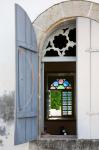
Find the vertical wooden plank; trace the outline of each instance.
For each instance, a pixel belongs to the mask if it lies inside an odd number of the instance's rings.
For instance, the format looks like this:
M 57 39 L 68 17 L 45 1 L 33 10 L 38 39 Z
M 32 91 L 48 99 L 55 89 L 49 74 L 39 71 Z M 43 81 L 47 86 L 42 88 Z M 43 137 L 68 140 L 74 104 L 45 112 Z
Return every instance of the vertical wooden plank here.
M 26 103 L 28 103 L 28 105 L 26 107 L 27 112 L 34 112 L 34 114 L 37 114 L 37 108 L 38 102 L 37 104 L 38 94 L 37 90 L 38 88 L 38 75 L 37 77 L 38 72 L 38 68 L 37 63 L 38 65 L 37 53 L 32 53 L 34 52 L 27 51 L 27 61 L 26 65 L 27 63 L 26 70 L 27 70 L 26 73 L 27 71 L 26 75 L 27 73 L 26 84 L 27 82 L 26 86 L 26 90 L 27 88 L 26 93 L 27 93 L 26 98 Z M 26 121 L 26 139 L 32 139 L 32 138 L 36 139 L 37 135 L 37 129 L 38 125 L 37 122 L 37 118 L 27 118 Z
M 24 33 L 25 29 L 25 24 L 26 26 L 25 21 L 25 16 L 26 16 L 24 11 L 21 9 L 20 10 L 20 6 L 16 5 L 16 28 L 17 26 L 16 35 L 16 40 L 19 41 L 26 43 L 25 42 L 25 31 Z
M 18 78 L 19 76 L 18 80 L 18 84 L 19 88 L 18 93 L 19 97 L 17 99 L 17 104 L 16 102 L 17 109 L 16 118 L 20 112 L 25 104 L 25 53 L 24 49 L 20 48 L 18 50 Z M 22 141 L 25 142 L 25 122 L 24 118 L 22 119 L 17 119 L 16 121 L 16 125 L 15 132 L 16 138 L 17 140 L 15 141 L 16 145 L 18 141 L 18 143 L 22 143 Z M 21 130 L 21 135 L 20 133 Z
M 19 97 L 18 102 L 19 100 L 18 107 L 19 109 L 17 110 L 22 111 L 22 109 L 25 104 L 25 85 L 26 87 L 25 82 L 25 62 L 26 64 L 25 60 L 26 62 L 25 50 L 21 48 L 19 48 L 19 66 L 17 67 L 19 67 L 18 71 L 19 75 L 19 83 L 18 81 L 19 85 Z
M 31 37 L 32 36 L 31 40 L 33 49 L 34 51 L 38 51 L 37 47 L 37 43 L 36 36 L 35 32 L 33 28 L 33 24 L 31 27 L 32 29 L 31 33 L 32 33 Z
M 19 77 L 19 97 L 18 101 L 19 99 L 18 107 L 18 111 L 19 109 L 18 113 L 21 111 L 23 111 L 23 107 L 25 106 L 25 89 L 26 85 L 25 78 L 25 69 L 26 59 L 25 50 L 21 48 L 19 48 L 19 71 L 18 69 Z M 23 138 L 25 141 L 25 122 L 24 118 L 22 119 L 18 119 L 17 122 L 17 129 L 19 132 L 20 130 L 22 134 L 18 137 L 19 141 L 21 142 Z
M 27 52 L 27 56 L 26 63 L 27 61 L 26 66 L 26 76 L 27 74 L 26 80 L 27 84 L 26 85 L 26 105 L 27 103 L 26 110 L 27 112 L 31 112 L 32 111 L 31 107 L 32 109 L 32 96 L 33 98 L 32 87 L 34 85 L 31 85 L 35 83 L 32 82 L 32 64 L 33 66 L 32 62 L 32 58 L 31 58 L 33 54 L 32 52 L 28 51 Z M 31 47 L 32 43 L 32 30 L 33 30 L 30 19 L 27 17 L 26 18 L 26 43 L 29 47 L 29 44 Z M 26 118 L 26 140 L 31 139 L 32 139 L 32 130 L 33 126 L 32 122 L 32 118 Z
M 37 140 L 38 130 L 38 122 L 37 117 L 33 118 L 32 119 L 32 126 L 31 135 L 33 140 Z
M 37 109 L 38 103 L 37 98 L 38 100 L 38 90 L 36 89 L 38 86 L 38 74 L 37 76 L 38 72 L 38 57 L 37 53 L 34 53 L 32 56 L 32 67 L 31 65 L 32 69 L 31 67 L 32 71 L 32 90 L 33 94 L 32 101 L 32 109 L 31 107 L 32 111 L 35 111 L 33 112 L 37 113 Z
M 38 57 L 37 53 L 33 53 L 32 56 L 31 60 L 32 64 L 31 68 L 32 74 L 32 82 L 31 80 L 32 84 L 32 88 L 31 86 L 32 92 L 32 96 L 33 94 L 32 99 L 31 105 L 32 103 L 31 107 L 31 111 L 32 111 L 36 114 L 37 114 L 38 117 Z M 30 135 L 34 138 L 32 139 L 37 139 L 38 131 L 38 121 L 37 117 L 34 117 L 32 120 L 32 129 L 31 134 L 33 135 Z
M 25 143 L 26 139 L 25 138 L 25 119 L 17 119 L 16 124 L 15 133 L 15 137 L 16 141 L 15 139 L 15 144 L 18 144 Z
M 31 72 L 32 74 L 31 69 L 31 65 L 32 67 L 31 60 L 31 53 L 33 52 L 27 51 L 26 52 L 26 67 L 25 65 L 26 69 L 26 92 L 25 90 L 26 94 L 26 103 L 25 101 L 26 105 L 25 111 L 28 112 L 26 113 L 31 112 L 31 103 L 32 105 L 31 100 L 31 95 L 32 97 L 31 88 L 31 83 L 32 85 L 31 81 L 32 77 Z M 31 118 L 26 118 L 26 140 L 31 139 L 31 129 L 32 127 Z
M 91 45 L 93 51 L 95 51 L 91 53 L 91 139 L 99 139 L 99 68 L 98 70 L 99 62 L 99 23 L 95 22 L 97 21 L 92 20 L 91 23 Z
M 32 26 L 29 18 L 27 16 L 26 19 L 26 41 L 27 45 L 32 45 L 32 33 L 31 26 Z
M 85 50 L 89 50 L 90 48 L 90 20 L 86 18 L 80 17 L 78 17 L 77 20 L 77 27 L 76 25 L 77 33 L 77 52 L 77 77 L 76 75 L 77 81 L 77 126 L 78 138 L 81 139 L 90 139 L 90 119 L 89 115 L 90 109 L 90 54 Z

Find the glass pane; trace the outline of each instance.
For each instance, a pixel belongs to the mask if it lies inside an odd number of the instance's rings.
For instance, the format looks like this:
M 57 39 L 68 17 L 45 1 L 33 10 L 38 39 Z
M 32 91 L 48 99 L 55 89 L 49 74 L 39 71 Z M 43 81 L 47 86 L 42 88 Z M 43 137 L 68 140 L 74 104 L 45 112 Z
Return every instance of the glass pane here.
M 56 88 L 59 89 L 65 89 L 63 85 L 60 85 Z
M 72 96 L 72 92 L 68 92 L 68 96 Z
M 67 101 L 68 99 L 68 97 L 62 97 L 63 101 Z
M 64 80 L 63 79 L 59 79 L 59 84 L 63 84 Z
M 72 99 L 72 97 L 68 97 L 68 101 L 71 101 Z
M 62 92 L 63 97 L 64 96 L 67 96 L 68 95 L 67 92 Z
M 67 80 L 63 78 L 62 80 L 61 78 L 59 79 L 56 78 L 53 82 L 53 83 L 50 84 L 50 89 L 48 88 L 49 89 L 49 93 L 50 93 L 48 98 L 47 107 L 47 117 L 48 115 L 49 119 L 62 118 L 62 114 L 64 118 L 64 114 L 66 116 L 70 115 L 68 116 L 72 115 L 72 110 L 73 112 L 72 107 L 73 107 L 72 104 L 72 99 L 73 99 L 72 95 L 73 93 L 71 92 L 74 92 L 70 89 L 68 88 L 72 88 L 72 84 Z M 51 80 L 52 82 L 53 77 Z
M 68 115 L 72 115 L 72 111 L 68 111 Z
M 50 89 L 56 89 L 53 85 Z
M 63 101 L 63 105 L 68 105 L 68 101 Z
M 68 101 L 68 105 L 72 105 L 72 101 Z
M 63 85 L 66 87 L 69 86 L 69 82 L 68 81 L 64 81 Z
M 58 79 L 56 80 L 51 84 L 50 89 L 55 89 L 52 87 L 55 87 L 57 89 L 72 89 L 72 87 L 71 83 L 68 83 L 70 82 L 65 79 Z M 68 92 L 64 92 L 65 96 Z
M 68 106 L 68 110 L 72 110 L 72 106 Z
M 52 84 L 56 87 L 58 86 L 58 81 L 56 81 Z
M 52 116 L 61 116 L 61 91 L 55 90 L 51 90 L 50 93 L 50 98 L 49 96 L 50 100 L 49 110 L 49 114 L 50 118 Z
M 63 115 L 67 115 L 69 113 L 67 111 L 63 111 Z
M 68 110 L 68 107 L 67 106 L 63 106 L 63 110 Z

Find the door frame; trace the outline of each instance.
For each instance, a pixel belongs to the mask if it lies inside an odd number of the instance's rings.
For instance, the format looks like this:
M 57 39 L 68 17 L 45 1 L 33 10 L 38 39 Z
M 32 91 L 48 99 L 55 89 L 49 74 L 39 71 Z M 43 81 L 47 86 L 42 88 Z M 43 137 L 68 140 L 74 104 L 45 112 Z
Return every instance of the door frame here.
M 42 13 L 34 20 L 33 25 L 37 38 L 37 42 L 38 48 L 40 54 L 38 55 L 40 56 L 39 59 L 39 93 L 38 97 L 39 107 L 40 110 L 41 93 L 41 83 L 40 85 L 41 79 L 41 54 L 43 45 L 46 38 L 50 33 L 50 32 L 62 23 L 68 20 L 74 19 L 78 17 L 83 17 L 95 20 L 97 22 L 99 22 L 99 4 L 95 2 L 87 1 L 80 0 L 82 1 L 75 0 L 73 1 L 69 0 L 67 1 L 61 2 L 54 5 L 49 8 Z M 39 115 L 38 122 L 40 119 L 40 112 L 42 111 L 38 111 Z M 61 10 L 62 12 L 61 14 L 60 12 L 60 8 L 65 8 Z M 51 14 L 51 18 L 49 22 L 49 17 Z M 39 136 L 41 134 L 40 130 L 39 132 Z M 40 129 L 40 123 L 39 125 L 39 131 Z M 57 12 L 57 16 L 56 14 L 55 12 Z M 67 12 L 66 10 L 67 8 Z M 42 21 L 42 25 L 41 23 Z M 76 8 L 78 9 L 75 9 Z M 77 81 L 77 78 L 76 79 Z M 77 89 L 77 86 L 76 87 Z
M 44 91 L 45 93 L 44 89 L 45 91 L 44 86 L 44 66 L 45 62 L 50 62 L 48 63 L 53 62 L 57 62 L 55 63 L 60 62 L 60 63 L 63 62 L 76 62 L 76 57 L 70 57 L 70 60 L 68 56 L 67 56 L 63 58 L 63 61 L 61 57 L 50 58 L 46 59 L 48 58 L 43 58 L 40 65 L 41 70 L 40 68 L 40 74 L 38 75 L 42 76 L 39 78 L 41 79 L 40 84 L 40 95 L 39 110 L 39 137 L 40 139 L 43 132 L 44 134 Z M 75 98 L 75 102 L 76 108 L 74 105 L 75 109 L 75 114 L 76 122 L 76 126 L 77 128 L 77 114 L 76 116 L 77 112 L 77 102 Z M 76 97 L 76 93 L 77 89 L 76 91 L 77 86 L 75 89 L 75 95 Z M 76 77 L 76 72 L 75 74 L 75 79 Z M 76 128 L 76 133 L 77 133 L 77 129 Z M 75 81 L 76 83 L 76 78 Z

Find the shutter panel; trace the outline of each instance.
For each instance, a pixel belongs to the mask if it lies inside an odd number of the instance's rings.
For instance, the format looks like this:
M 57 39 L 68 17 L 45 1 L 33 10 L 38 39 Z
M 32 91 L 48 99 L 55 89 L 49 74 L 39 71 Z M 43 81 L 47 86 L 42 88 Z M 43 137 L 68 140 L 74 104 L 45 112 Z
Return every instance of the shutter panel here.
M 90 137 L 90 118 L 89 114 L 90 110 L 90 54 L 87 50 L 91 49 L 90 48 L 90 20 L 86 18 L 80 17 L 78 17 L 77 20 L 77 41 L 76 39 L 77 43 L 77 126 L 78 138 L 81 139 L 89 139 Z
M 37 104 L 38 98 L 38 57 L 36 41 L 35 33 L 34 32 L 31 22 L 26 13 L 19 5 L 16 5 L 16 113 L 15 132 L 15 144 L 19 144 L 27 142 L 32 140 L 36 140 L 38 136 L 38 122 L 37 118 L 38 114 L 37 112 L 37 108 L 38 102 Z
M 91 23 L 91 46 L 92 50 L 91 55 L 91 138 L 94 139 L 99 139 L 99 68 L 98 70 L 99 64 L 99 23 L 96 23 L 98 22 L 92 20 Z

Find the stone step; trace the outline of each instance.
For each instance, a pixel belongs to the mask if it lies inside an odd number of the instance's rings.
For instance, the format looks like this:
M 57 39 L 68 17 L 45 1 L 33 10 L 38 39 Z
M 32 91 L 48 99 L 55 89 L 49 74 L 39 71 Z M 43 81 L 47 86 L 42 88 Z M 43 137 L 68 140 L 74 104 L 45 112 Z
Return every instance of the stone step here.
M 50 135 L 50 137 L 46 136 L 47 137 L 41 137 L 40 140 L 32 142 L 29 143 L 29 150 L 99 150 L 99 140 L 79 140 L 75 137 L 71 138 L 73 137 L 58 137 L 52 136 L 52 139 Z

